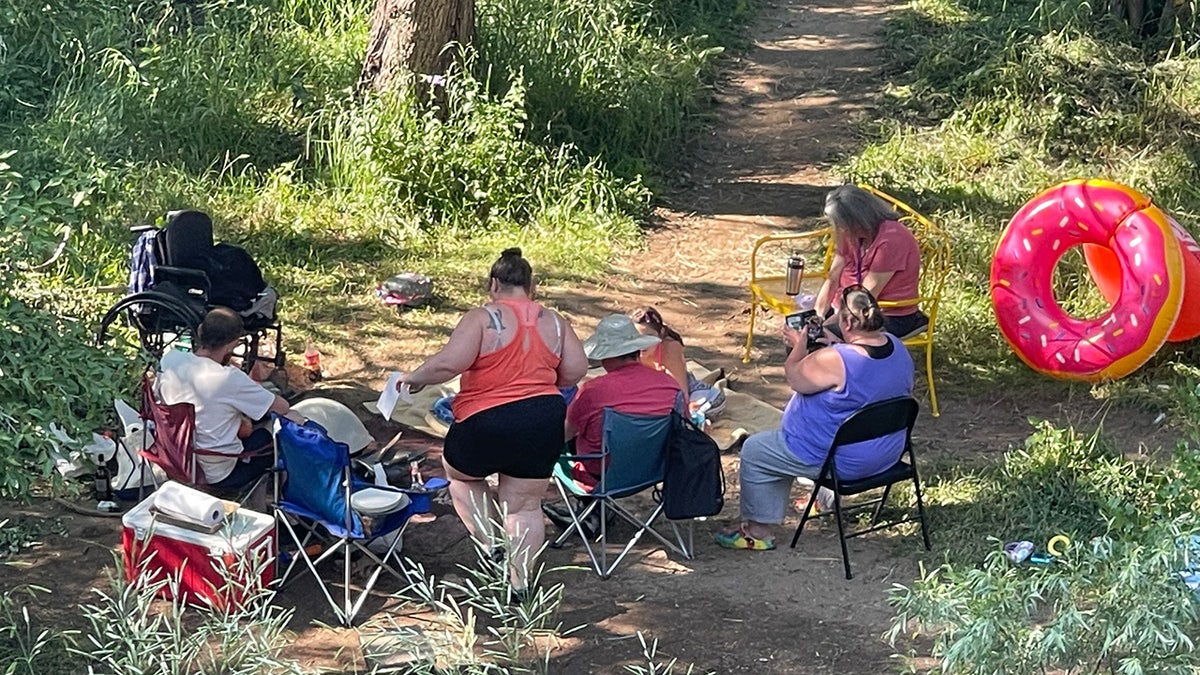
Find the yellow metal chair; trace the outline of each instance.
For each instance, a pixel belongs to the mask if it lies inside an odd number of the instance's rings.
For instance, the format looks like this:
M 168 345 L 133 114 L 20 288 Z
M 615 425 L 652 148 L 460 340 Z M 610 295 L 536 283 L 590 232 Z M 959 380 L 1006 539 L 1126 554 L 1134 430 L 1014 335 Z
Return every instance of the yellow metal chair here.
M 797 311 L 794 301 L 784 293 L 784 263 L 790 252 L 798 252 L 807 260 L 801 293 L 816 293 L 828 275 L 834 252 L 832 233 L 830 227 L 803 233 L 768 235 L 756 241 L 751 257 L 751 277 L 749 286 L 751 295 L 750 323 L 743 358 L 744 364 L 749 362 L 753 342 L 758 307 L 784 315 Z M 919 297 L 879 303 L 884 308 L 918 305 L 928 317 L 929 323 L 921 333 L 907 337 L 903 342 L 908 348 L 924 349 L 931 414 L 936 417 L 939 413 L 933 376 L 932 357 L 935 329 L 945 280 L 951 265 L 949 240 L 942 229 L 903 202 L 882 191 L 867 185 L 859 186 L 885 200 L 902 215 L 900 220 L 914 233 L 921 249 L 921 271 L 919 283 Z

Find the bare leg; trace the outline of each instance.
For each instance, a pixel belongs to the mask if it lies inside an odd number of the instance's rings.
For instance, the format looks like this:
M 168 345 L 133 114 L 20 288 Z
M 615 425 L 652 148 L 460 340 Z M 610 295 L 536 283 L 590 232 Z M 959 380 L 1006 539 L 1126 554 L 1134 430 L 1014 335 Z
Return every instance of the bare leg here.
M 513 588 L 527 589 L 530 573 L 535 564 L 534 558 L 543 545 L 545 538 L 544 522 L 541 505 L 547 484 L 547 479 L 525 479 L 509 477 L 501 474 L 498 491 L 501 507 L 507 515 L 505 525 L 511 548 L 509 555 Z
M 490 510 L 493 498 L 485 479 L 462 474 L 443 459 L 443 465 L 450 481 L 449 490 L 455 510 L 473 538 L 486 552 L 491 546 L 491 537 Z

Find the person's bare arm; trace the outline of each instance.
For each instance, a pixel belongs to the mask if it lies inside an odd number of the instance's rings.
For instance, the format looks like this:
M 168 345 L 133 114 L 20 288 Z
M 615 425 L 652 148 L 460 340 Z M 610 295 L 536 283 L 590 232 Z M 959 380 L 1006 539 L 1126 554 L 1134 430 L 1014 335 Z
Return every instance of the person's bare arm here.
M 441 350 L 430 357 L 420 366 L 412 372 L 400 378 L 400 383 L 407 383 L 413 392 L 427 385 L 443 383 L 462 373 L 473 364 L 480 352 L 486 312 L 482 309 L 473 309 L 462 318 L 452 333 L 447 343 Z
M 830 307 L 832 302 L 836 281 L 841 275 L 846 263 L 845 258 L 839 253 L 835 253 L 831 265 L 828 275 L 817 294 L 815 302 L 815 307 L 818 316 L 824 316 Z
M 684 354 L 684 348 L 682 344 L 674 340 L 663 340 L 662 359 L 663 365 L 677 382 L 684 393 L 686 399 L 688 392 L 688 377 Z
M 578 383 L 584 376 L 588 369 L 588 361 L 581 342 L 575 333 L 571 324 L 555 312 L 553 315 L 563 328 L 562 333 L 562 351 L 560 355 L 560 362 L 556 371 L 557 375 L 556 385 L 560 387 L 570 387 Z
M 800 348 L 793 348 L 785 361 L 784 372 L 788 385 L 796 392 L 802 394 L 813 394 L 832 389 L 837 390 L 845 385 L 845 367 L 841 357 L 834 348 L 823 348 L 807 354 Z M 786 328 L 785 330 L 798 335 L 797 331 Z
M 882 290 L 894 275 L 895 271 L 887 271 L 885 272 L 868 272 L 864 274 L 862 284 L 871 294 L 877 298 Z
M 285 417 L 290 411 L 290 405 L 284 398 L 278 395 L 275 395 L 274 400 L 268 410 L 269 413 L 272 412 Z

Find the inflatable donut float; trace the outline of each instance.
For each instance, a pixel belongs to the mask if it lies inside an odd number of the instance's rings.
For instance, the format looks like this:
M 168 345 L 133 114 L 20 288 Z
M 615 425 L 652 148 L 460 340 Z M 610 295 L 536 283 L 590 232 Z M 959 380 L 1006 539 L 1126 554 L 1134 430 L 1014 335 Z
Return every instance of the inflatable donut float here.
M 1121 264 L 1116 254 L 1108 248 L 1086 243 L 1083 247 L 1085 259 L 1092 278 L 1102 295 L 1110 304 L 1115 303 L 1119 295 L 1121 280 Z M 1200 247 L 1189 233 L 1167 214 L 1166 219 L 1172 226 L 1183 253 L 1185 286 L 1182 307 L 1195 307 L 1200 301 Z M 1167 338 L 1167 342 L 1183 342 L 1200 336 L 1200 312 L 1181 312 Z
M 1145 196 L 1125 186 L 1105 180 L 1075 180 L 1048 189 L 1023 206 L 1011 220 L 998 243 L 991 269 L 991 296 L 999 328 L 1018 356 L 1034 370 L 1053 377 L 1090 381 L 1121 378 L 1137 369 L 1156 352 L 1173 331 L 1184 295 L 1185 260 L 1172 220 Z M 1057 262 L 1074 246 L 1091 246 L 1112 257 L 1104 263 L 1115 263 L 1117 271 L 1103 270 L 1113 307 L 1096 317 L 1077 318 L 1064 311 L 1054 297 L 1052 279 Z

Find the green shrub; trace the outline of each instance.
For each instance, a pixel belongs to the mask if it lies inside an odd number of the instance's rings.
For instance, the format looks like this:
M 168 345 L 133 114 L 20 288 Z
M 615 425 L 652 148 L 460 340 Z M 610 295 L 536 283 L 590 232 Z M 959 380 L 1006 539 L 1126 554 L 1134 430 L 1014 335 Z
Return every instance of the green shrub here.
M 80 442 L 90 440 L 91 432 L 110 424 L 113 398 L 125 394 L 129 362 L 120 354 L 95 348 L 89 327 L 64 312 L 79 301 L 60 295 L 73 292 L 41 277 L 48 260 L 54 260 L 58 248 L 70 242 L 63 234 L 86 229 L 85 206 L 92 191 L 86 180 L 67 173 L 44 181 L 22 176 L 3 160 L 12 159 L 13 153 L 0 154 L 0 258 L 7 262 L 0 266 L 0 448 L 0 497 L 26 497 L 36 477 L 54 475 L 52 452 L 64 453 L 75 448 L 63 448 L 50 432 L 52 423 Z M 62 263 L 54 263 L 48 269 L 61 269 Z
M 1041 422 L 1022 448 L 1008 451 L 1000 464 L 941 476 L 928 486 L 929 512 L 939 539 L 948 543 L 947 563 L 922 573 L 912 585 L 895 585 L 889 600 L 897 609 L 891 639 L 924 633 L 932 637 L 931 655 L 941 660 L 936 673 L 1189 672 L 1200 664 L 1192 644 L 1200 634 L 1197 609 L 1200 598 L 1185 587 L 1178 573 L 1199 563 L 1184 556 L 1190 537 L 1200 529 L 1195 513 L 1200 505 L 1200 461 L 1193 447 L 1182 443 L 1168 463 L 1134 462 L 1113 451 L 1098 430 L 1088 437 Z M 1060 559 L 1047 566 L 1011 563 L 1000 548 L 1005 541 L 1030 540 L 1043 552 L 1050 537 L 1064 533 L 1072 540 Z
M 496 75 L 490 83 L 500 92 L 518 78 L 526 82 L 531 134 L 545 134 L 555 143 L 578 147 L 585 157 L 601 156 L 617 174 L 628 177 L 650 174 L 667 164 L 697 125 L 696 114 L 705 108 L 705 83 L 732 24 L 746 15 L 745 3 L 720 3 L 707 0 L 604 0 L 479 0 L 476 46 L 481 54 L 480 63 Z M 719 35 L 674 32 L 700 24 L 701 28 L 727 31 Z
M 317 158 L 328 171 L 332 186 L 377 195 L 380 200 L 415 211 L 416 221 L 426 227 L 447 226 L 469 230 L 486 230 L 494 221 L 530 223 L 551 207 L 565 207 L 583 214 L 639 213 L 646 203 L 637 186 L 619 181 L 593 163 L 580 166 L 568 147 L 550 151 L 526 139 L 525 87 L 519 76 L 500 97 L 490 97 L 486 84 L 477 80 L 468 69 L 452 73 L 445 82 L 445 110 L 422 107 L 409 91 L 389 92 L 346 109 L 330 111 L 318 121 L 320 142 L 313 145 Z
M 1154 489 L 1165 481 L 1162 473 L 1145 464 L 1134 463 L 1116 452 L 1098 430 L 1085 438 L 1071 428 L 1062 429 L 1041 421 L 1022 447 L 1009 450 L 997 464 L 979 469 L 955 469 L 928 479 L 926 491 L 930 505 L 931 528 L 953 544 L 951 555 L 957 560 L 976 560 L 992 547 L 992 539 L 1045 541 L 1057 534 L 1066 534 L 1075 542 L 1105 533 L 1107 521 L 1126 507 L 1138 512 L 1153 506 Z
M 1012 564 L 1001 550 L 990 553 L 982 567 L 946 565 L 924 574 L 909 587 L 896 586 L 889 601 L 899 610 L 890 635 L 893 640 L 910 632 L 933 635 L 932 656 L 941 660 L 931 673 L 1014 673 L 1193 673 L 1200 664 L 1194 645 L 1200 634 L 1197 611 L 1199 600 L 1177 576 L 1183 567 L 1178 528 L 1161 526 L 1149 529 L 1133 540 L 1125 530 L 1074 542 L 1062 560 L 1045 567 Z

